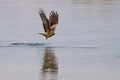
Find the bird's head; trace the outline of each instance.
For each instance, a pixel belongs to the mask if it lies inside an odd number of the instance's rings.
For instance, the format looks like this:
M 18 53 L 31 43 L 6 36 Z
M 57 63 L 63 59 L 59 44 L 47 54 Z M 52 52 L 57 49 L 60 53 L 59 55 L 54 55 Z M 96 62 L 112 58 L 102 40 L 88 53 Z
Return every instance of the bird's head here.
M 47 41 L 50 36 L 49 35 L 45 35 L 45 38 Z
M 48 37 L 45 37 L 46 40 L 48 40 Z

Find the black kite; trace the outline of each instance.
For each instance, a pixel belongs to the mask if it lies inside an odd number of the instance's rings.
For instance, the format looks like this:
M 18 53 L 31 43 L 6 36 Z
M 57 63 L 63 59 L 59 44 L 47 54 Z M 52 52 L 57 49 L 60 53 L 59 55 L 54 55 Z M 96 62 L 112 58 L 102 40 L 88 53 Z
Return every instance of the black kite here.
M 45 33 L 37 33 L 43 35 L 46 39 L 46 40 L 54 35 L 55 35 L 55 30 L 58 23 L 58 18 L 59 16 L 57 12 L 56 11 L 52 11 L 51 10 L 50 15 L 48 20 L 45 14 L 44 10 L 40 9 L 39 14 L 41 18 L 43 25 L 43 26 Z

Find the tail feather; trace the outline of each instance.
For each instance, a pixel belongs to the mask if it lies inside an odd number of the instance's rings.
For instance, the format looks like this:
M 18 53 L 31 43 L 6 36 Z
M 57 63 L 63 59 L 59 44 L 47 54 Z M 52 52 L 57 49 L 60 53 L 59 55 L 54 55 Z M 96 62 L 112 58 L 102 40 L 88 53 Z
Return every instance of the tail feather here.
M 47 34 L 42 33 L 38 33 L 38 34 L 43 35 L 46 39 L 47 40 L 48 39 L 46 35 Z
M 43 33 L 37 33 L 43 35 L 43 36 L 47 36 Z

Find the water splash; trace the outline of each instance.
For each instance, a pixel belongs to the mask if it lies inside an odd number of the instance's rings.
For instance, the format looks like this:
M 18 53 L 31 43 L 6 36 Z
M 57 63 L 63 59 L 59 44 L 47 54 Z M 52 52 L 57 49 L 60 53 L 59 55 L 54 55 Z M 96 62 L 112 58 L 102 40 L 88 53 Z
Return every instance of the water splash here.
M 45 48 L 46 46 L 50 46 L 50 48 L 74 48 L 87 49 L 99 49 L 103 47 L 104 46 L 94 45 L 71 45 L 73 46 L 69 45 L 67 45 L 61 44 L 63 45 L 49 43 L 43 43 L 35 42 L 37 43 L 32 42 L 34 43 L 30 42 L 3 42 L 5 43 L 1 43 L 0 46 L 1 47 L 38 47 Z
M 44 46 L 46 44 L 42 43 L 12 43 L 9 45 L 16 46 L 27 46 L 31 47 L 36 46 Z

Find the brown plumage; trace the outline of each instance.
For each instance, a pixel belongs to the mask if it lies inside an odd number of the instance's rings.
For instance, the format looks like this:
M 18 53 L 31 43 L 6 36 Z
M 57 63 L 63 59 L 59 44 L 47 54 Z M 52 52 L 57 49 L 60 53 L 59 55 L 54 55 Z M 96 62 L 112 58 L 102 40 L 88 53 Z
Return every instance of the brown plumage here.
M 45 33 L 38 33 L 42 35 L 46 38 L 46 40 L 54 35 L 55 35 L 55 30 L 58 23 L 58 13 L 56 11 L 52 11 L 51 10 L 50 15 L 48 20 L 45 14 L 44 10 L 40 9 L 39 14 L 41 18 L 43 25 L 43 26 Z

